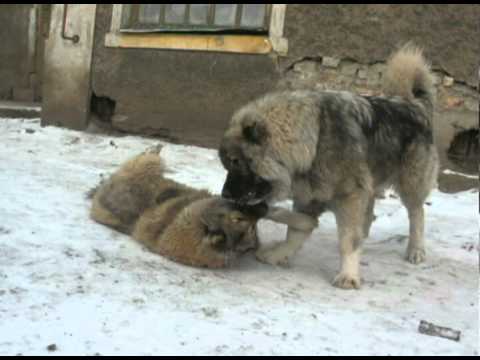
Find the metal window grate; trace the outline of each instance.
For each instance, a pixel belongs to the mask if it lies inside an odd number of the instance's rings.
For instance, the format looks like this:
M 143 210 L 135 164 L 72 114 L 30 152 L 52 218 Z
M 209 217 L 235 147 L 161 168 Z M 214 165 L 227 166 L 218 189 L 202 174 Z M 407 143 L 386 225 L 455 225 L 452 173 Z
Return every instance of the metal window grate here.
M 271 4 L 124 4 L 122 13 L 121 32 L 211 32 L 240 33 L 268 33 L 271 9 Z

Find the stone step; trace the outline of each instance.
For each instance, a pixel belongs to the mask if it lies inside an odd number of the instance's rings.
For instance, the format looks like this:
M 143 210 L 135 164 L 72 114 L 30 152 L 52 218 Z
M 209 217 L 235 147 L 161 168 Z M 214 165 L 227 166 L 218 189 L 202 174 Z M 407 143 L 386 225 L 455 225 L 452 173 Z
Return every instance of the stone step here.
M 41 103 L 28 102 L 10 101 L 0 101 L 0 118 L 35 118 L 40 117 L 41 111 Z

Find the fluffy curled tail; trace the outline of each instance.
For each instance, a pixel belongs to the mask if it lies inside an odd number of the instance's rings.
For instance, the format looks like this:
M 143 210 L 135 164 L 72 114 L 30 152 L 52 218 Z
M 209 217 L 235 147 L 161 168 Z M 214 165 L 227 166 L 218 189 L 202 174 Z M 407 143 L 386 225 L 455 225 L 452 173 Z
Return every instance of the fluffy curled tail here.
M 433 76 L 430 67 L 430 65 L 424 57 L 422 49 L 419 48 L 410 43 L 408 43 L 394 53 L 389 59 L 387 63 L 387 68 L 384 77 L 383 92 L 388 96 L 400 96 L 409 100 L 420 100 L 427 108 L 431 109 L 434 103 L 435 91 L 433 81 Z

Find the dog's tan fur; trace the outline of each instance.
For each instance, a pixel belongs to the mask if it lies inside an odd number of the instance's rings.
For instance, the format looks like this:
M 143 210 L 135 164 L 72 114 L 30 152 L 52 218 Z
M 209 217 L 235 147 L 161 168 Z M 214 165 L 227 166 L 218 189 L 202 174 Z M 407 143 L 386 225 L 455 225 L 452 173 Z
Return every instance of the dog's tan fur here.
M 128 161 L 106 181 L 100 184 L 93 194 L 92 205 L 90 215 L 93 220 L 128 234 L 154 252 L 184 264 L 203 267 L 218 268 L 228 266 L 236 254 L 244 252 L 257 246 L 256 219 L 237 210 L 228 202 L 205 191 L 191 188 L 164 177 L 164 166 L 156 150 L 141 154 Z

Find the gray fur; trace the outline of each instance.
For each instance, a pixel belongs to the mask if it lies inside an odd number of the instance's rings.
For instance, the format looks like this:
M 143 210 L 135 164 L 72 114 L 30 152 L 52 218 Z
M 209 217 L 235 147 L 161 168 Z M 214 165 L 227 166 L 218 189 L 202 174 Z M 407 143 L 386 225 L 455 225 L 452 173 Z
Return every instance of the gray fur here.
M 264 201 L 270 204 L 292 197 L 296 210 L 316 218 L 326 209 L 333 211 L 337 221 L 343 267 L 333 284 L 343 288 L 358 288 L 360 284 L 359 265 L 360 247 L 362 240 L 369 232 L 374 216 L 373 212 L 375 196 L 381 189 L 391 186 L 398 192 L 409 213 L 410 223 L 410 241 L 406 256 L 410 262 L 417 263 L 424 260 L 425 252 L 423 238 L 423 202 L 435 184 L 438 167 L 438 156 L 433 142 L 432 111 L 434 93 L 429 67 L 419 50 L 409 45 L 399 50 L 390 60 L 385 87 L 389 97 L 365 97 L 345 92 L 328 92 L 302 91 L 273 93 L 246 105 L 235 114 L 223 138 L 219 152 L 223 164 L 228 171 L 228 180 L 224 186 L 223 194 L 235 194 L 232 199 L 255 203 Z M 290 227 L 286 242 L 273 249 L 259 251 L 259 260 L 276 264 L 284 262 L 298 249 L 312 231 L 301 231 Z M 245 128 L 253 126 L 262 130 L 262 136 L 254 139 L 245 136 Z M 265 194 L 266 184 L 273 188 Z M 256 181 L 242 181 L 254 177 Z M 231 161 L 233 155 L 237 161 Z

